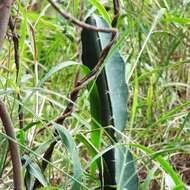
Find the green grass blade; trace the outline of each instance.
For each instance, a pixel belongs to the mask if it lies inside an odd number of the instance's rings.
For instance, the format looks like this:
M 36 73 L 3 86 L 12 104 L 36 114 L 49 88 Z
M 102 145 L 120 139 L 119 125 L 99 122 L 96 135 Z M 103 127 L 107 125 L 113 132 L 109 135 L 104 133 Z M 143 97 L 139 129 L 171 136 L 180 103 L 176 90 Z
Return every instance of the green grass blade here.
M 184 185 L 181 179 L 178 175 L 173 169 L 171 165 L 170 165 L 168 161 L 165 160 L 162 156 L 157 153 L 155 153 L 150 149 L 141 145 L 137 144 L 130 144 L 130 146 L 135 147 L 141 150 L 147 154 L 151 156 L 152 159 L 158 162 L 163 170 L 172 178 L 176 185 L 177 186 L 179 186 L 184 187 L 180 190 L 185 190 Z
M 99 0 L 90 0 L 91 4 L 94 5 L 99 12 L 102 17 L 106 20 L 109 25 L 110 27 L 111 25 L 111 18 L 109 14 L 104 7 L 100 2 Z
M 36 163 L 32 161 L 30 157 L 26 155 L 25 154 L 23 158 L 22 156 L 22 160 L 24 164 L 24 168 L 25 166 L 28 174 L 27 177 L 28 184 L 31 184 L 28 182 L 33 180 L 31 178 L 32 176 L 39 180 L 40 183 L 44 186 L 48 186 L 48 183 L 44 176 L 44 175 L 40 168 Z M 26 178 L 25 179 L 26 181 Z
M 59 135 L 63 144 L 67 149 L 71 156 L 73 164 L 73 171 L 74 175 L 73 177 L 77 180 L 75 181 L 74 181 L 72 186 L 72 190 L 80 190 L 81 186 L 79 182 L 78 184 L 78 180 L 80 183 L 82 179 L 82 170 L 80 160 L 79 153 L 74 141 L 70 133 L 62 126 L 58 124 L 54 123 L 53 124 L 54 126 L 58 132 Z
M 64 68 L 72 65 L 78 65 L 78 63 L 73 61 L 68 61 L 61 63 L 57 65 L 52 68 L 51 69 L 39 82 L 38 86 L 42 86 L 44 83 L 44 82 L 48 80 L 51 76 L 59 71 Z
M 120 45 L 121 41 L 119 41 L 112 51 L 107 61 L 105 61 L 104 67 L 101 72 L 96 81 L 98 97 L 97 95 L 97 101 L 91 101 L 91 109 L 95 106 L 94 113 L 97 114 L 93 116 L 104 127 L 109 125 L 113 125 L 118 131 L 123 132 L 127 119 L 127 102 L 128 92 L 127 85 L 125 79 L 125 64 L 123 59 L 118 50 L 118 46 Z M 117 152 L 117 148 L 116 150 L 111 150 L 107 152 L 103 155 L 104 163 L 103 179 L 104 183 L 103 186 L 113 186 L 117 185 L 120 189 L 125 188 L 130 190 L 134 190 L 138 189 L 138 180 L 133 161 L 129 167 L 125 167 L 126 163 L 130 162 L 133 158 L 131 154 L 126 153 L 126 150 Z M 111 39 L 111 34 L 100 33 L 92 31 L 87 30 L 83 30 L 82 35 L 83 54 L 82 56 L 84 64 L 88 66 L 91 70 L 95 67 L 98 62 L 99 57 L 102 51 L 107 45 Z M 86 22 L 101 28 L 109 27 L 105 20 L 101 18 L 96 16 L 88 17 Z M 121 141 L 122 139 L 119 133 L 116 132 L 113 128 L 105 129 L 110 136 L 112 141 Z M 127 177 L 132 173 L 136 174 L 135 175 L 130 181 L 126 183 L 126 175 Z M 95 116 L 100 113 L 100 118 Z M 124 171 L 120 174 L 121 169 Z M 125 36 L 121 36 L 124 38 Z

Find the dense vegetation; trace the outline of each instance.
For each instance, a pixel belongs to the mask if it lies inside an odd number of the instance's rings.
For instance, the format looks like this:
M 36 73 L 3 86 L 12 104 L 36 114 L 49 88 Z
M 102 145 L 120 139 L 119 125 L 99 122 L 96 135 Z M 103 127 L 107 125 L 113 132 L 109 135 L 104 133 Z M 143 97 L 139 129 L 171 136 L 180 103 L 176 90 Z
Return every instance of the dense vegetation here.
M 77 81 L 88 75 L 89 71 L 82 63 L 81 31 L 84 27 L 72 23 L 71 19 L 66 19 L 47 1 L 43 0 L 39 1 L 18 0 L 13 4 L 6 35 L 0 55 L 0 95 L 4 104 L 0 104 L 0 116 L 7 112 L 10 116 L 19 146 L 22 166 L 22 176 L 26 189 L 95 189 L 101 187 L 100 172 L 97 166 L 101 156 L 115 146 L 121 146 L 125 144 L 133 155 L 133 160 L 139 180 L 139 189 L 145 190 L 150 189 L 159 190 L 172 189 L 181 190 L 190 188 L 190 157 L 189 153 L 190 135 L 189 113 L 190 103 L 190 44 L 189 40 L 190 32 L 189 28 L 190 22 L 190 0 L 120 0 L 120 6 L 116 7 L 112 0 L 69 0 L 56 1 L 57 7 L 80 21 L 85 21 L 87 17 L 93 14 L 103 17 L 108 24 L 118 29 L 118 37 L 111 46 L 111 50 L 106 52 L 105 65 L 114 52 L 119 49 L 126 65 L 126 80 L 128 87 L 128 117 L 124 131 L 119 132 L 123 139 L 120 143 L 111 144 L 106 130 L 102 128 L 96 137 L 101 141 L 96 143 L 92 136 L 95 119 L 91 116 L 90 87 L 85 85 L 78 92 L 72 90 L 78 85 Z M 13 171 L 12 157 L 9 150 L 10 141 L 15 146 L 14 135 L 10 137 L 6 132 L 5 121 L 1 118 L 4 125 L 0 125 L 0 189 L 13 189 Z M 114 130 L 114 126 L 108 125 L 108 129 Z M 118 189 L 123 190 L 122 185 L 118 183 Z M 120 16 L 113 22 L 113 18 L 117 18 L 117 12 Z

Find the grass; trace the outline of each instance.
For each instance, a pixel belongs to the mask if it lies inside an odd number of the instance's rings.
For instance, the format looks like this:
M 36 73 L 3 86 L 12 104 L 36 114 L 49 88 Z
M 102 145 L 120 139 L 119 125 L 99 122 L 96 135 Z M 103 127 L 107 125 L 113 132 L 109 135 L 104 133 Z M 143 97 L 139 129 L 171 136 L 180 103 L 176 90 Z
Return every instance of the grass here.
M 141 189 L 165 189 L 172 184 L 166 176 L 166 172 L 178 186 L 182 182 L 188 187 L 190 182 L 186 177 L 190 171 L 189 165 L 185 163 L 183 168 L 177 167 L 175 160 L 180 156 L 181 160 L 189 158 L 189 142 L 190 132 L 189 127 L 190 87 L 190 70 L 189 31 L 190 17 L 189 19 L 190 2 L 186 0 L 182 1 L 168 0 L 138 0 L 134 1 L 126 0 L 121 0 L 121 14 L 118 25 L 121 37 L 117 44 L 118 45 L 127 65 L 126 78 L 128 82 L 129 95 L 128 100 L 128 120 L 124 135 L 125 143 L 130 145 L 137 161 L 137 169 L 139 173 L 141 184 Z M 32 162 L 39 166 L 42 160 L 42 156 L 50 142 L 55 139 L 52 128 L 47 127 L 48 122 L 58 116 L 67 105 L 69 92 L 72 88 L 77 66 L 81 61 L 80 33 L 79 29 L 70 24 L 52 9 L 45 0 L 33 5 L 27 10 L 28 0 L 21 3 L 17 1 L 12 11 L 12 15 L 17 17 L 17 32 L 20 37 L 20 58 L 21 62 L 18 82 L 16 82 L 16 73 L 13 44 L 9 37 L 5 42 L 4 49 L 0 55 L 0 90 L 1 96 L 5 101 L 11 115 L 21 149 L 21 156 L 28 155 Z M 64 126 L 69 134 L 65 140 L 57 144 L 51 161 L 44 175 L 40 168 L 29 169 L 25 167 L 23 172 L 25 176 L 34 176 L 47 182 L 48 186 L 54 186 L 58 189 L 70 189 L 73 172 L 77 163 L 73 156 L 80 157 L 83 179 L 81 183 L 84 189 L 94 189 L 100 185 L 97 175 L 92 176 L 89 170 L 92 160 L 98 159 L 102 153 L 110 148 L 106 138 L 102 139 L 102 149 L 97 153 L 90 141 L 91 123 L 88 96 L 88 90 L 84 89 L 81 93 L 76 105 L 76 111 L 65 121 Z M 100 13 L 110 21 L 113 6 L 111 1 L 108 1 L 109 10 L 104 9 L 97 1 L 65 0 L 59 5 L 73 16 L 83 19 L 92 12 Z M 9 189 L 12 183 L 11 166 L 7 158 L 3 169 L 0 164 L 0 181 L 0 189 Z M 24 129 L 19 129 L 18 110 L 19 103 L 23 106 L 24 114 Z M 0 143 L 4 148 L 0 149 L 0 158 L 4 159 L 7 149 L 7 143 Z M 68 141 L 76 146 L 78 153 L 73 154 L 72 147 L 67 151 Z M 33 28 L 35 36 L 36 49 L 34 45 L 34 36 L 31 32 L 30 24 Z M 35 55 L 35 50 L 37 54 L 36 58 L 38 69 L 34 69 Z M 1 133 L 0 138 L 6 139 L 4 132 L 1 126 Z M 22 97 L 21 101 L 17 99 L 18 92 Z M 41 134 L 37 133 L 41 128 L 45 128 Z M 92 159 L 93 151 L 98 154 Z M 39 83 L 35 82 L 37 76 Z

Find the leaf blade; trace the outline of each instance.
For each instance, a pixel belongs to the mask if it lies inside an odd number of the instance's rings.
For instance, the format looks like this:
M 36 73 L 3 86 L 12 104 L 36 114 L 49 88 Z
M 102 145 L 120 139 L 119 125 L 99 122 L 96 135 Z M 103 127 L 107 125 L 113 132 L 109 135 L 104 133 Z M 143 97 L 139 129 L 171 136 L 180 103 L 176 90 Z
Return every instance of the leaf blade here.
M 64 144 L 71 155 L 73 163 L 73 170 L 74 176 L 72 177 L 76 180 L 74 180 L 72 186 L 72 190 L 80 190 L 82 177 L 82 170 L 80 161 L 79 154 L 74 141 L 70 133 L 64 128 L 60 125 L 55 123 L 53 123 L 54 126 L 58 132 L 59 135 L 63 144 L 63 146 Z

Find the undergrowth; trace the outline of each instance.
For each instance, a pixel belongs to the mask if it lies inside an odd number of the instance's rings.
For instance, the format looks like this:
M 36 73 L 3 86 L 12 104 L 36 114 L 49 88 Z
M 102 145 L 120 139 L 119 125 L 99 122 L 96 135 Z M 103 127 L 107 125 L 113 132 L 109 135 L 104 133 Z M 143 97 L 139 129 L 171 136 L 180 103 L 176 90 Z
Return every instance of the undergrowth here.
M 120 45 L 120 50 L 126 64 L 126 81 L 129 89 L 128 102 L 128 120 L 125 131 L 122 135 L 126 144 L 130 146 L 136 160 L 141 189 L 172 189 L 174 183 L 172 176 L 178 176 L 184 183 L 188 190 L 190 171 L 189 159 L 190 131 L 189 116 L 190 98 L 190 32 L 189 28 L 190 20 L 189 16 L 190 6 L 190 0 L 138 0 L 134 1 L 126 0 L 121 0 L 121 14 L 119 18 L 117 27 L 122 41 Z M 77 166 L 77 160 L 62 142 L 58 141 L 51 160 L 48 165 L 48 169 L 44 172 L 40 169 L 43 154 L 52 141 L 56 140 L 54 134 L 55 125 L 49 127 L 48 123 L 61 114 L 69 100 L 69 94 L 73 87 L 77 68 L 82 65 L 81 58 L 80 29 L 70 23 L 62 17 L 45 1 L 36 1 L 29 4 L 29 1 L 17 1 L 12 10 L 11 14 L 16 20 L 16 31 L 19 36 L 20 52 L 20 69 L 18 79 L 16 81 L 16 72 L 13 43 L 11 39 L 11 31 L 8 30 L 4 48 L 0 55 L 0 95 L 7 105 L 17 136 L 21 151 L 20 154 L 23 161 L 23 172 L 25 176 L 32 176 L 32 182 L 36 177 L 49 190 L 51 186 L 57 189 L 70 189 L 73 172 L 73 168 Z M 73 142 L 79 154 L 83 176 L 82 189 L 96 189 L 100 184 L 97 171 L 93 176 L 89 169 L 93 160 L 97 159 L 108 147 L 109 143 L 106 137 L 102 139 L 102 149 L 98 151 L 98 155 L 94 159 L 90 154 L 92 147 L 90 143 L 91 121 L 89 102 L 89 92 L 86 88 L 81 91 L 72 116 L 66 119 L 63 126 L 68 132 L 69 143 Z M 84 20 L 89 14 L 96 13 L 106 18 L 106 16 L 92 0 L 64 0 L 59 3 L 61 8 L 80 20 Z M 12 176 L 11 165 L 4 131 L 1 126 L 0 157 L 0 189 L 10 189 L 12 185 Z M 106 1 L 105 5 L 108 16 L 113 17 L 113 8 L 112 1 Z M 24 128 L 20 129 L 18 111 L 21 104 L 24 117 Z M 86 76 L 85 71 L 81 69 L 81 76 Z M 171 167 L 175 172 L 170 172 Z M 102 136 L 106 136 L 104 130 Z M 24 164 L 28 160 L 29 164 Z

